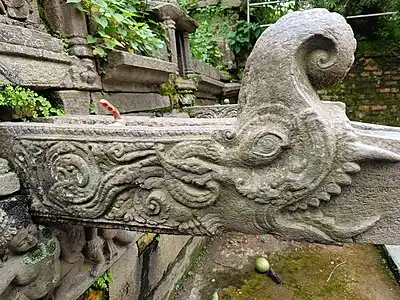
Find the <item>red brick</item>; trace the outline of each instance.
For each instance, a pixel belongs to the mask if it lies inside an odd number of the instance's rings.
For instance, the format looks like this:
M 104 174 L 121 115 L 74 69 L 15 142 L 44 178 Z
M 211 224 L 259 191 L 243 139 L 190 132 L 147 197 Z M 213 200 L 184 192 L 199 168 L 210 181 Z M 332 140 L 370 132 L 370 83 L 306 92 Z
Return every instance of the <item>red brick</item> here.
M 382 88 L 378 90 L 382 93 L 390 93 L 391 91 L 391 89 L 389 88 Z
M 378 66 L 376 65 L 366 65 L 364 68 L 364 70 L 369 71 L 373 71 L 378 70 Z
M 387 109 L 387 106 L 375 105 L 376 106 L 372 106 L 370 107 L 372 111 L 381 111 Z

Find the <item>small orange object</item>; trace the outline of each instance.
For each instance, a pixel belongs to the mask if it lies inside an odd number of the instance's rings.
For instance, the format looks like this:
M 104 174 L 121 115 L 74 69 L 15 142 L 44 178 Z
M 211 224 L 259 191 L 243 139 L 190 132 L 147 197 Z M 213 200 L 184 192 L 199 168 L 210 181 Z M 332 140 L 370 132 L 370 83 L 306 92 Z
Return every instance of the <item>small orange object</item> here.
M 106 109 L 111 112 L 116 122 L 120 122 L 121 118 L 121 116 L 119 112 L 111 103 L 104 99 L 101 99 L 100 102 L 104 107 Z

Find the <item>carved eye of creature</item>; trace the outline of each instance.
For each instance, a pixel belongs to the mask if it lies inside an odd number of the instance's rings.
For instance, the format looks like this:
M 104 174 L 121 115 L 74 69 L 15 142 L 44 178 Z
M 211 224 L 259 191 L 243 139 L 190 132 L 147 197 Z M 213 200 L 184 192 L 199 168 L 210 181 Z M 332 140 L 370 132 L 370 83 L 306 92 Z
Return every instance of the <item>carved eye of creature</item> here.
M 274 134 L 270 133 L 263 133 L 255 138 L 255 139 L 252 146 L 252 151 L 254 155 L 260 156 L 264 158 L 270 158 L 280 153 L 282 149 L 285 144 L 282 138 Z

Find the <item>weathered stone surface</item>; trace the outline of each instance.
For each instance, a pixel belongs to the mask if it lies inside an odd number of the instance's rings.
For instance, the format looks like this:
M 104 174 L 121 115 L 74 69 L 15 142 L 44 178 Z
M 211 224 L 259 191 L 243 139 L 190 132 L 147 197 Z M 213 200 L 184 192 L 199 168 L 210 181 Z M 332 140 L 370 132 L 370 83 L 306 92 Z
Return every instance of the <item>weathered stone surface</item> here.
M 44 30 L 44 27 L 41 23 L 39 14 L 38 5 L 37 1 L 33 0 L 2 0 L 0 3 L 0 23 L 20 26 L 35 29 Z
M 197 90 L 195 93 L 196 97 L 202 98 L 205 99 L 213 99 L 217 100 L 222 95 L 224 87 L 224 83 L 218 80 L 216 80 L 204 75 L 197 75 L 195 79 L 197 83 Z
M 229 100 L 231 104 L 236 103 L 237 103 L 238 98 L 240 90 L 241 85 L 238 83 L 225 83 L 224 85 L 222 98 Z
M 13 193 L 18 191 L 20 189 L 20 185 L 19 180 L 16 174 L 12 172 L 0 175 L 0 183 L 1 181 L 0 190 L 0 196 L 9 195 Z
M 397 282 L 399 283 L 400 281 L 400 245 L 385 245 L 383 246 L 386 252 L 387 257 L 389 260 L 388 264 L 395 277 Z
M 240 0 L 221 0 L 220 3 L 221 6 L 230 7 L 228 8 L 236 7 L 240 7 L 242 5 L 242 1 Z
M 197 7 L 201 8 L 202 7 L 218 5 L 220 2 L 220 0 L 199 0 L 197 6 Z
M 155 289 L 160 281 L 163 277 L 165 273 L 169 271 L 168 267 L 172 265 L 179 255 L 181 250 L 190 242 L 190 237 L 186 236 L 174 236 L 162 235 L 155 250 L 155 251 L 151 253 L 149 262 L 151 266 L 148 273 L 148 286 L 150 290 Z
M 116 51 L 109 54 L 107 61 L 109 62 L 105 67 L 105 74 L 103 77 L 103 89 L 108 92 L 144 92 L 155 91 L 161 84 L 166 82 L 171 74 L 175 74 L 177 69 L 177 64 L 172 63 L 156 59 L 132 54 L 126 52 Z
M 141 269 L 139 263 L 138 253 L 138 249 L 136 245 L 132 245 L 126 252 L 117 262 L 113 264 L 109 270 L 113 277 L 113 282 L 109 288 L 109 300 L 124 300 L 139 299 Z M 149 265 L 148 267 L 150 268 L 153 266 Z M 140 236 L 138 233 L 138 238 Z
M 152 299 L 169 299 L 174 291 L 176 287 L 177 279 L 180 279 L 187 272 L 194 262 L 199 256 L 202 249 L 207 242 L 207 238 L 194 237 L 186 244 L 185 248 L 181 250 L 177 258 L 164 275 L 162 279 L 156 288 L 152 293 Z
M 58 91 L 54 93 L 55 98 L 61 103 L 65 112 L 69 115 L 89 115 L 89 108 L 91 100 L 90 91 Z
M 193 69 L 195 73 L 202 75 L 204 75 L 211 78 L 211 79 L 220 80 L 220 71 L 215 68 L 199 60 L 193 59 Z
M 235 105 L 211 105 L 209 106 L 198 106 L 188 107 L 184 108 L 184 111 L 188 113 L 190 117 L 195 118 L 209 118 L 213 119 L 218 118 L 236 118 L 237 116 L 238 107 Z
M 320 8 L 293 13 L 285 16 L 263 33 L 248 60 L 239 97 L 238 118 L 204 119 L 186 119 L 138 118 L 126 119 L 127 127 L 119 123 L 108 126 L 101 119 L 94 125 L 92 119 L 83 124 L 68 124 L 68 119 L 57 119 L 59 123 L 0 123 L 0 141 L 9 147 L 4 149 L 4 156 L 16 166 L 26 188 L 31 191 L 30 211 L 38 221 L 59 222 L 77 222 L 107 228 L 121 228 L 142 231 L 197 235 L 210 235 L 222 230 L 240 231 L 246 233 L 271 233 L 284 238 L 332 243 L 341 242 L 400 243 L 398 227 L 399 206 L 400 129 L 364 124 L 351 123 L 341 107 L 320 101 L 316 90 L 336 84 L 345 76 L 353 62 L 356 44 L 351 28 L 341 16 Z
M 156 14 L 157 14 L 158 18 L 162 21 L 166 19 L 172 19 L 175 23 L 176 28 L 178 31 L 191 33 L 194 32 L 199 25 L 195 20 L 188 15 L 176 4 L 163 2 L 164 1 L 150 1 L 149 9 Z
M 127 113 L 145 111 L 170 107 L 170 100 L 168 96 L 163 96 L 159 94 L 153 93 L 110 93 L 104 94 L 99 92 L 97 93 L 92 93 L 92 100 L 95 105 L 95 114 L 111 114 L 109 111 L 105 110 L 99 102 L 100 99 L 106 99 L 115 106 L 116 106 L 121 113 Z
M 0 196 L 3 196 L 10 195 L 16 192 L 20 189 L 20 183 L 18 178 L 16 174 L 15 173 L 10 171 L 9 165 L 7 160 L 0 158 Z
M 27 47 L 42 49 L 54 52 L 61 52 L 64 48 L 64 43 L 60 40 L 40 31 L 35 30 L 22 27 L 15 26 L 3 24 L 0 23 L 0 42 L 26 46 Z
M 47 88 L 100 90 L 101 88 L 99 75 L 93 62 L 88 59 L 80 59 L 63 54 L 53 52 L 41 49 L 32 48 L 20 45 L 16 45 L 0 42 L 0 82 L 10 83 L 36 89 Z

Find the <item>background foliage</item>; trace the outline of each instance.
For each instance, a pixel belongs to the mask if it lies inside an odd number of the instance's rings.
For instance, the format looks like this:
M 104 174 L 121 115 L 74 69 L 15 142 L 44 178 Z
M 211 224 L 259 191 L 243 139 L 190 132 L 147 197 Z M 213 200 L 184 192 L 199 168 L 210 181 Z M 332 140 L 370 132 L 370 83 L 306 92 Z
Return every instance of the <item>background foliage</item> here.
M 49 101 L 45 98 L 39 95 L 35 92 L 29 89 L 17 86 L 15 87 L 10 85 L 0 84 L 0 106 L 11 108 L 13 114 L 13 118 L 18 119 L 23 119 L 36 118 L 41 116 L 44 117 L 48 117 L 52 115 L 60 115 L 64 114 L 63 110 L 59 109 L 53 107 Z
M 98 32 L 87 37 L 87 42 L 93 46 L 93 54 L 102 57 L 106 57 L 106 50 L 117 49 L 148 56 L 157 56 L 157 51 L 165 46 L 165 36 L 162 23 L 158 23 L 152 20 L 146 12 L 146 2 L 138 0 L 67 0 L 67 3 L 78 3 L 78 9 L 84 12 L 90 18 L 92 25 L 92 31 Z

